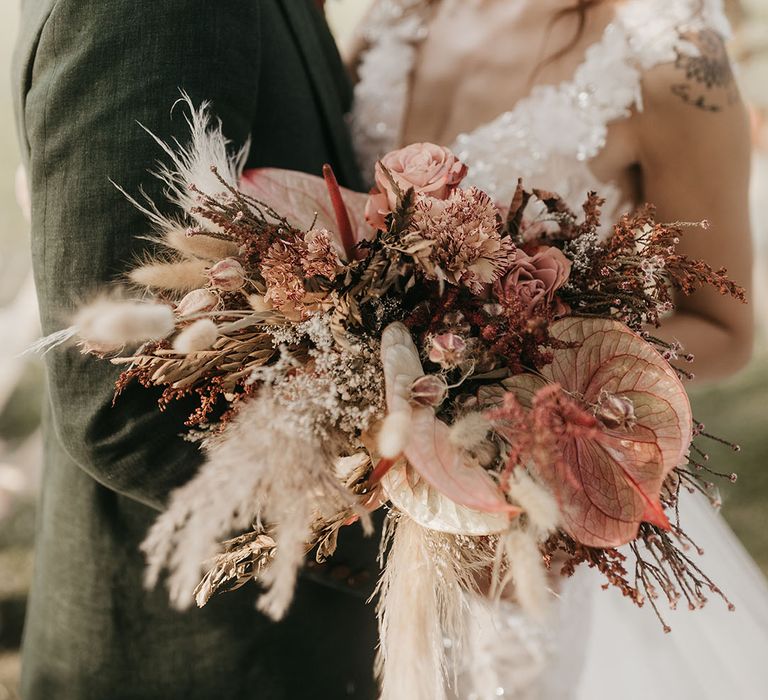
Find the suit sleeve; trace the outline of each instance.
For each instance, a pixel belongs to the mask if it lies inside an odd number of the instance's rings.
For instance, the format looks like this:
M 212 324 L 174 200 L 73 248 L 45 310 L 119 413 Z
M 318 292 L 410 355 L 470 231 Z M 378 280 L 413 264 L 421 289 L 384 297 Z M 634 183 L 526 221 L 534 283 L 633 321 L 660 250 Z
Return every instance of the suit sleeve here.
M 23 134 L 28 148 L 32 209 L 33 259 L 44 331 L 48 333 L 66 326 L 75 307 L 107 282 L 120 277 L 146 246 L 147 222 L 110 183 L 110 178 L 133 194 L 143 187 L 152 199 L 162 205 L 162 187 L 148 172 L 162 153 L 138 123 L 165 140 L 189 138 L 182 110 L 171 110 L 182 88 L 196 104 L 210 99 L 213 113 L 222 120 L 225 133 L 238 148 L 248 138 L 257 106 L 260 61 L 259 38 L 260 2 L 243 0 L 58 0 L 41 33 L 23 108 Z M 191 406 L 177 406 L 162 413 L 157 406 L 157 394 L 132 385 L 112 408 L 114 386 L 119 370 L 109 363 L 84 356 L 73 348 L 55 350 L 47 358 L 51 408 L 57 439 L 73 460 L 103 485 L 150 506 L 161 509 L 170 491 L 192 477 L 202 458 L 197 447 L 179 437 Z

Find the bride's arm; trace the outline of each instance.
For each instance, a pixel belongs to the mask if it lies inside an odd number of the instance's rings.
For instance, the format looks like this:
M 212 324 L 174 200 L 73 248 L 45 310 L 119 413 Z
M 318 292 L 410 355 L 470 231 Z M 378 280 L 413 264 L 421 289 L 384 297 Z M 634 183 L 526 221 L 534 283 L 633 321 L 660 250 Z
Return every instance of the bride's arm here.
M 700 59 L 680 58 L 675 65 L 662 65 L 650 71 L 644 82 L 644 111 L 636 116 L 639 159 L 643 175 L 644 199 L 657 205 L 659 221 L 696 221 L 706 218 L 712 224 L 708 230 L 694 229 L 686 232 L 680 247 L 684 254 L 707 261 L 715 268 L 726 267 L 730 277 L 749 290 L 752 268 L 749 202 L 750 141 L 747 112 L 736 87 L 722 42 L 713 32 L 705 32 L 694 38 L 703 49 Z M 692 370 L 699 379 L 717 379 L 740 369 L 749 360 L 753 339 L 753 309 L 711 289 L 703 289 L 690 296 L 677 299 L 677 310 L 663 325 L 658 334 L 666 340 L 678 340 L 696 357 Z

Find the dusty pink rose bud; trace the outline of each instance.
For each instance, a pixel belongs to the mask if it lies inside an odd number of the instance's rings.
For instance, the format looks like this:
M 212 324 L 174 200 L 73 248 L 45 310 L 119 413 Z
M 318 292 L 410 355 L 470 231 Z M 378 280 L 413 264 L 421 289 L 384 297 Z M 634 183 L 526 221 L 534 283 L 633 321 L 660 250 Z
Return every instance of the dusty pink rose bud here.
M 636 425 L 636 419 L 633 402 L 628 398 L 624 396 L 618 396 L 603 390 L 599 397 L 595 413 L 596 417 L 609 429 L 621 429 L 630 430 Z
M 413 382 L 410 391 L 410 397 L 413 402 L 425 406 L 432 406 L 437 407 L 444 401 L 448 393 L 448 386 L 446 381 L 441 375 L 424 375 Z
M 376 166 L 375 178 L 376 184 L 370 195 L 365 212 L 366 220 L 373 226 L 381 230 L 385 229 L 385 217 L 394 210 L 397 204 L 397 194 L 396 189 L 386 172 L 403 193 L 412 188 L 417 195 L 422 195 L 440 200 L 447 199 L 467 174 L 467 168 L 449 149 L 429 143 L 417 143 L 386 154 Z
M 545 301 L 549 304 L 553 302 L 555 293 L 569 279 L 572 263 L 558 248 L 543 246 L 532 257 L 520 249 L 517 250 L 510 269 L 500 283 L 499 294 L 502 299 L 520 298 L 530 313 L 538 303 Z
M 217 288 L 223 291 L 232 292 L 239 290 L 245 285 L 245 273 L 241 264 L 233 258 L 227 258 L 218 262 L 208 270 L 208 276 L 212 284 Z
M 198 289 L 190 292 L 181 299 L 176 308 L 176 311 L 179 316 L 185 317 L 200 313 L 211 311 L 218 305 L 218 297 L 212 292 L 206 289 Z
M 445 369 L 456 367 L 462 361 L 466 348 L 466 342 L 459 336 L 452 333 L 444 333 L 432 338 L 429 359 L 433 362 L 438 364 Z

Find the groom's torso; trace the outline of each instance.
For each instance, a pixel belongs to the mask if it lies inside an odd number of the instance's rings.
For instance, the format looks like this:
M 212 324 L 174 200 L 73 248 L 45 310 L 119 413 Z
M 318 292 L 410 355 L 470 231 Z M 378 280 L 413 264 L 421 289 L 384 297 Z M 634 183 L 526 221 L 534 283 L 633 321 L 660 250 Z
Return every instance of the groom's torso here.
M 321 653 L 322 643 L 305 650 L 289 650 L 289 638 L 255 612 L 251 587 L 213 601 L 208 609 L 181 614 L 169 611 L 163 591 L 147 593 L 141 589 L 143 562 L 137 548 L 156 512 L 99 484 L 75 462 L 48 418 L 46 426 L 46 457 L 38 524 L 35 577 L 25 633 L 24 700 L 108 700 L 190 698 L 194 700 L 300 697 L 285 690 L 284 679 L 303 661 L 291 655 Z M 248 0 L 258 8 L 258 52 L 244 45 L 238 75 L 213 61 L 208 68 L 217 81 L 238 80 L 254 71 L 257 78 L 243 81 L 244 99 L 256 99 L 249 167 L 274 166 L 319 173 L 324 162 L 331 162 L 343 182 L 355 188 L 359 179 L 342 117 L 349 106 L 350 90 L 333 41 L 312 0 Z M 162 23 L 175 21 L 163 0 L 25 0 L 14 70 L 14 94 L 22 151 L 32 170 L 32 200 L 65 209 L 68 205 L 53 193 L 35 191 L 46 187 L 45 164 L 56 156 L 58 140 L 46 118 L 51 110 L 67 109 L 47 96 L 70 79 L 70 68 L 82 44 L 103 39 L 82 33 L 79 12 L 104 12 L 104 21 L 129 22 L 131 13 L 154 12 Z M 48 301 L 66 292 L 69 255 L 65 242 L 37 235 L 33 218 L 33 255 L 41 301 L 41 314 L 47 331 L 60 322 Z M 147 92 L 136 91 L 136 99 L 154 100 L 167 111 L 179 93 L 153 95 L 150 88 L 167 66 L 157 50 L 146 66 Z M 226 43 L 234 32 L 218 11 L 216 21 L 207 21 L 203 0 L 183 0 L 201 7 L 199 22 L 206 25 L 205 39 Z M 91 52 L 109 61 L 110 49 L 135 74 L 137 56 L 116 35 L 109 46 Z M 296 602 L 308 625 L 325 593 L 312 590 Z M 352 633 L 343 619 L 329 620 L 328 647 Z M 79 405 L 61 406 L 55 386 L 47 414 L 82 411 Z M 367 625 L 366 615 L 356 608 L 348 623 Z M 102 67 L 97 60 L 88 79 L 99 82 Z M 173 27 L 182 42 L 189 35 L 184 26 Z M 136 41 L 136 33 L 127 27 L 125 42 Z M 167 71 L 185 71 L 169 59 Z M 72 114 L 71 129 L 78 129 L 78 114 Z M 72 178 L 88 178 L 88 173 L 72 172 Z M 237 5 L 245 0 L 216 0 Z M 121 178 L 119 162 L 112 176 Z M 237 33 L 248 32 L 249 27 L 237 26 Z M 286 624 L 302 625 L 295 617 Z
M 346 125 L 346 115 L 351 106 L 352 90 L 333 38 L 322 16 L 314 7 L 316 0 L 227 0 L 234 5 L 249 4 L 258 6 L 259 26 L 254 28 L 261 46 L 261 60 L 256 61 L 246 50 L 242 53 L 244 62 L 253 61 L 249 68 L 258 76 L 259 108 L 252 126 L 253 140 L 248 167 L 282 167 L 320 174 L 323 164 L 329 162 L 334 165 L 340 182 L 349 188 L 360 188 L 361 182 Z M 17 121 L 23 133 L 25 104 L 37 61 L 52 57 L 40 55 L 41 38 L 50 23 L 56 24 L 60 6 L 76 3 L 72 0 L 21 0 L 22 14 L 13 65 L 13 92 Z M 108 13 L 110 5 L 131 4 L 139 14 L 147 0 L 103 0 L 104 11 Z M 78 40 L 77 27 L 65 26 L 64 35 L 56 41 L 59 45 Z M 225 67 L 210 64 L 212 74 L 223 68 L 218 80 L 229 80 Z M 226 28 L 211 25 L 210 31 L 226 33 Z M 55 46 L 43 45 L 43 54 L 55 51 Z M 26 150 L 26 138 L 21 133 L 22 151 Z M 164 96 L 170 104 L 177 95 Z M 203 11 L 198 19 L 203 23 L 207 20 Z M 114 46 L 115 53 L 121 52 L 121 46 Z

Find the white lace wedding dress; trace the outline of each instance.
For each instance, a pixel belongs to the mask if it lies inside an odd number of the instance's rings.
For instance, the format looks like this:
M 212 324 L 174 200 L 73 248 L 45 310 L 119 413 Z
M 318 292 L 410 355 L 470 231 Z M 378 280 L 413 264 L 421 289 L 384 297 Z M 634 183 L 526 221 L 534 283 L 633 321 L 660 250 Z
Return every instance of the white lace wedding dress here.
M 483 700 L 502 697 L 520 700 L 646 700 L 701 700 L 727 697 L 742 700 L 768 699 L 768 587 L 757 568 L 723 520 L 703 501 L 692 497 L 683 504 L 685 526 L 694 539 L 708 547 L 699 564 L 717 581 L 737 607 L 732 614 L 716 599 L 701 611 L 670 611 L 667 617 L 674 631 L 666 636 L 649 608 L 637 609 L 614 590 L 602 591 L 600 577 L 587 570 L 566 581 L 549 619 L 540 625 L 527 620 L 509 603 L 492 610 L 479 600 L 472 603 L 471 664 L 456 660 L 461 677 L 458 700 Z M 470 166 L 469 182 L 489 192 L 500 202 L 510 201 L 519 176 L 527 185 L 559 192 L 577 211 L 591 189 L 605 196 L 604 219 L 609 226 L 628 207 L 615 183 L 597 181 L 588 163 L 605 147 L 608 123 L 628 117 L 632 108 L 642 109 L 640 85 L 643 71 L 698 50 L 682 38 L 686 32 L 709 28 L 727 36 L 729 29 L 720 0 L 626 0 L 616 6 L 616 14 L 599 41 L 590 47 L 572 79 L 556 86 L 538 86 L 510 111 L 458 138 L 452 149 Z M 370 173 L 377 158 L 399 146 L 410 79 L 419 43 L 426 37 L 429 3 L 424 0 L 379 0 L 362 29 L 368 46 L 360 65 L 352 127 L 363 171 Z

